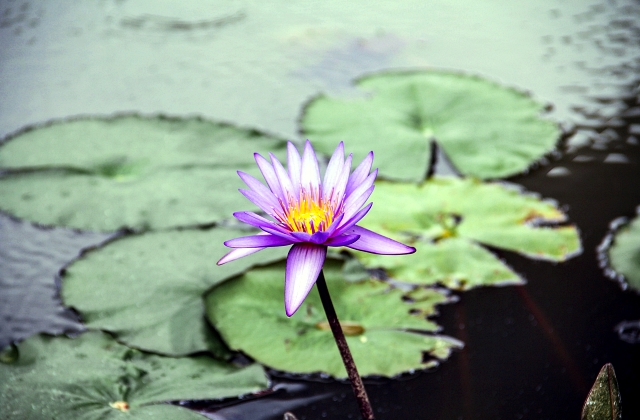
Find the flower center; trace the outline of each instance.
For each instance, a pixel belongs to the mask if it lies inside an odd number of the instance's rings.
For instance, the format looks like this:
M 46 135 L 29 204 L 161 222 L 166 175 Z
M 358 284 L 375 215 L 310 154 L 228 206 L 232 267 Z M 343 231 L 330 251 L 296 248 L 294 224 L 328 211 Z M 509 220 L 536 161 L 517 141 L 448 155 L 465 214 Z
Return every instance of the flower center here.
M 332 223 L 336 214 L 338 205 L 331 200 L 324 200 L 320 192 L 314 193 L 303 188 L 300 194 L 300 198 L 297 202 L 294 200 L 290 200 L 286 209 L 283 222 L 291 231 L 298 232 L 313 233 L 326 230 Z

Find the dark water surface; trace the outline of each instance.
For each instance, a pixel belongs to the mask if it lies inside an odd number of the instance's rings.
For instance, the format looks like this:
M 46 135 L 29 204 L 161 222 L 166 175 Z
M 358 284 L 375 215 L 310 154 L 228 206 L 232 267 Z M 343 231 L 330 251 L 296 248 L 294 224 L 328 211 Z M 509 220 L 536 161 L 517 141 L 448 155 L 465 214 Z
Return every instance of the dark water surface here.
M 77 3 L 60 1 L 42 3 L 0 0 L 0 137 L 27 125 L 80 114 L 107 114 L 131 110 L 146 113 L 197 114 L 295 138 L 299 107 L 319 91 L 348 92 L 352 77 L 389 68 L 448 68 L 477 74 L 533 92 L 534 98 L 549 101 L 566 134 L 560 153 L 527 174 L 507 180 L 560 203 L 580 230 L 584 253 L 564 263 L 555 265 L 493 250 L 529 282 L 523 287 L 481 288 L 459 294 L 459 302 L 441 307 L 437 320 L 444 332 L 465 342 L 465 347 L 433 371 L 410 374 L 396 379 L 368 379 L 366 383 L 378 419 L 552 419 L 578 419 L 585 396 L 603 363 L 612 362 L 621 388 L 623 420 L 640 419 L 640 344 L 629 343 L 634 326 L 621 338 L 615 330 L 622 321 L 640 321 L 640 296 L 606 277 L 599 263 L 597 248 L 607 234 L 612 220 L 633 216 L 640 201 L 640 4 L 636 1 L 578 2 L 547 0 L 525 4 L 499 0 L 481 2 L 409 1 L 393 6 L 354 5 L 348 13 L 330 1 L 317 11 L 306 6 L 264 5 L 235 1 L 202 9 L 200 1 L 187 1 L 179 7 L 158 1 Z M 41 331 L 56 333 L 80 331 L 82 327 L 74 313 L 62 307 L 56 295 L 56 272 L 86 247 L 101 243 L 108 235 L 38 227 L 0 214 L 0 346 Z M 273 373 L 274 392 L 247 400 L 190 404 L 213 419 L 280 420 L 287 409 L 302 419 L 359 418 L 349 384 L 327 379 L 301 379 Z
M 509 180 L 558 201 L 568 214 L 570 221 L 580 227 L 584 250 L 582 254 L 564 263 L 558 264 L 537 261 L 494 249 L 507 263 L 529 281 L 525 286 L 477 289 L 459 294 L 459 302 L 441 307 L 438 321 L 444 328 L 444 332 L 465 342 L 465 349 L 456 353 L 432 372 L 422 372 L 397 379 L 365 381 L 378 419 L 578 419 L 583 402 L 601 367 L 606 363 L 613 363 L 621 390 L 623 419 L 640 419 L 640 402 L 636 397 L 640 391 L 640 343 L 630 343 L 619 337 L 615 327 L 624 321 L 640 320 L 640 295 L 632 291 L 623 291 L 619 284 L 606 276 L 599 264 L 597 248 L 609 231 L 610 222 L 621 216 L 633 217 L 640 202 L 640 145 L 635 141 L 634 124 L 640 124 L 639 105 L 635 86 L 630 86 L 625 108 L 618 115 L 624 123 L 615 127 L 616 139 L 580 148 L 559 158 L 550 157 L 550 164 Z M 282 409 L 290 409 L 301 419 L 332 418 L 358 418 L 359 414 L 348 384 L 313 381 L 293 382 L 285 379 L 276 380 L 281 390 L 270 396 L 239 406 L 220 409 L 212 418 L 238 419 L 245 418 L 278 419 Z M 598 132 L 612 133 L 608 126 L 592 127 Z M 219 407 L 214 405 L 208 408 L 214 412 Z M 306 406 L 295 406 L 306 401 Z

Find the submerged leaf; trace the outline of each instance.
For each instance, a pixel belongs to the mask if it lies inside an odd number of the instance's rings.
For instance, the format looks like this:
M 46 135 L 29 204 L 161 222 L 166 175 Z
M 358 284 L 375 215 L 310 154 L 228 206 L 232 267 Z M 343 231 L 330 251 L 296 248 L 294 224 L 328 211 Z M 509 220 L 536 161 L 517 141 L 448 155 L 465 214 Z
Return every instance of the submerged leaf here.
M 0 178 L 0 208 L 21 218 L 47 225 L 59 225 L 97 231 L 112 231 L 124 227 L 136 229 L 153 229 L 211 223 L 229 217 L 232 212 L 249 204 L 235 189 L 242 186 L 235 172 L 238 168 L 258 176 L 251 152 L 282 154 L 284 142 L 253 131 L 194 118 L 183 119 L 151 118 L 131 115 L 111 118 L 87 118 L 59 122 L 19 133 L 0 148 L 0 169 L 11 169 Z
M 606 363 L 601 369 L 594 383 L 584 404 L 582 411 L 581 420 L 617 420 L 621 419 L 621 399 L 617 381 L 613 367 L 610 363 Z
M 640 293 L 640 217 L 636 217 L 628 224 L 620 228 L 615 235 L 613 244 L 609 250 L 610 261 L 612 267 L 615 271 L 623 276 L 629 286 L 636 291 Z
M 581 250 L 578 232 L 574 226 L 557 226 L 567 218 L 554 204 L 502 184 L 481 182 L 471 179 L 437 177 L 418 185 L 378 181 L 373 196 L 374 208 L 362 222 L 362 226 L 412 245 L 418 250 L 414 255 L 400 257 L 378 255 L 358 252 L 355 256 L 368 267 L 383 267 L 392 277 L 405 281 L 424 284 L 441 283 L 451 288 L 464 289 L 485 284 L 510 284 L 522 282 L 518 275 L 480 244 L 517 252 L 531 258 L 560 261 L 570 258 Z
M 337 377 L 345 377 L 346 373 L 331 332 L 328 327 L 319 295 L 313 290 L 296 314 L 288 319 L 281 304 L 284 288 L 284 263 L 278 263 L 267 267 L 251 270 L 244 275 L 213 288 L 205 298 L 208 317 L 231 348 L 242 351 L 258 361 L 276 369 L 299 373 L 324 372 Z M 407 371 L 429 367 L 423 360 L 423 352 L 437 359 L 447 358 L 453 348 L 460 347 L 461 343 L 452 338 L 431 334 L 439 330 L 438 326 L 424 317 L 435 313 L 435 305 L 448 302 L 448 296 L 435 290 L 421 299 L 410 302 L 402 302 L 403 292 L 379 281 L 347 282 L 342 278 L 340 262 L 326 260 L 324 271 L 334 305 L 360 373 L 364 375 L 392 376 Z
M 146 354 L 119 344 L 106 334 L 97 332 L 88 332 L 74 339 L 62 337 L 35 336 L 18 345 L 19 359 L 11 363 L 0 363 L 0 393 L 2 418 L 7 420 L 40 419 L 47 418 L 88 420 L 99 419 L 203 419 L 196 413 L 179 406 L 162 404 L 166 401 L 226 398 L 259 391 L 269 386 L 264 371 L 259 365 L 255 364 L 240 368 L 207 357 L 173 358 Z
M 397 72 L 373 75 L 358 80 L 357 87 L 367 94 L 361 98 L 338 99 L 321 96 L 310 102 L 302 118 L 303 133 L 313 141 L 318 150 L 329 153 L 338 141 L 345 140 L 356 157 L 363 156 L 371 150 L 377 151 L 376 162 L 383 177 L 400 180 L 421 181 L 426 176 L 430 159 L 430 140 L 435 139 L 444 149 L 456 167 L 464 174 L 482 178 L 501 178 L 521 172 L 554 148 L 560 134 L 558 127 L 552 122 L 539 117 L 544 107 L 525 94 L 476 77 L 437 71 Z
M 210 287 L 233 276 L 239 275 L 253 265 L 271 262 L 286 256 L 286 248 L 271 248 L 223 266 L 217 266 L 216 261 L 229 250 L 222 243 L 233 237 L 246 235 L 247 231 L 223 229 L 156 232 L 123 237 L 85 255 L 66 269 L 62 284 L 62 295 L 64 303 L 77 309 L 88 327 L 113 332 L 119 340 L 134 347 L 169 355 L 183 355 L 201 351 L 210 350 L 219 355 L 224 355 L 226 348 L 212 331 L 204 318 L 203 295 Z

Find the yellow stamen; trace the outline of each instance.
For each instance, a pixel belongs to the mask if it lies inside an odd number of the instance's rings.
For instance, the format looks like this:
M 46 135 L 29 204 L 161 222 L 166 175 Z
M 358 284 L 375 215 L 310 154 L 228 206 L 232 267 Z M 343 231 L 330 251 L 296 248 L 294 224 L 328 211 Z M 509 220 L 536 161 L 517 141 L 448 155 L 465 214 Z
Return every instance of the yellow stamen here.
M 292 231 L 297 232 L 313 233 L 326 230 L 333 222 L 337 209 L 337 205 L 331 200 L 324 200 L 319 192 L 315 193 L 302 189 L 300 195 L 300 199 L 297 201 L 292 199 L 288 200 L 288 206 L 285 211 L 283 223 Z

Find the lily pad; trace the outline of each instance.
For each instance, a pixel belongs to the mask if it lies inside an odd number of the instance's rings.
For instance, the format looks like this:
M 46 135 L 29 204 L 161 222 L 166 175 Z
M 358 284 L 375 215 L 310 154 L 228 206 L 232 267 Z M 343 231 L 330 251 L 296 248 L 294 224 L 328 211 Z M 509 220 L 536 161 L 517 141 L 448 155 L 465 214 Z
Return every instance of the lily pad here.
M 119 340 L 131 346 L 168 355 L 183 355 L 208 350 L 218 355 L 224 355 L 227 349 L 220 341 L 205 320 L 202 296 L 209 288 L 226 279 L 240 274 L 252 266 L 275 261 L 286 255 L 286 248 L 268 249 L 222 266 L 217 266 L 216 261 L 229 250 L 222 243 L 234 237 L 247 235 L 247 231 L 223 229 L 155 232 L 122 237 L 101 248 L 86 254 L 67 268 L 62 281 L 62 297 L 65 304 L 73 307 L 79 311 L 88 328 L 107 330 L 114 333 Z
M 557 225 L 566 221 L 566 216 L 552 203 L 503 184 L 481 182 L 477 180 L 438 176 L 418 185 L 378 181 L 372 199 L 376 205 L 361 223 L 364 227 L 415 246 L 418 250 L 414 255 L 399 257 L 356 252 L 356 257 L 368 267 L 383 267 L 391 277 L 408 282 L 424 284 L 441 283 L 453 289 L 466 289 L 485 284 L 511 284 L 523 281 L 512 270 L 480 244 L 516 252 L 531 258 L 555 261 L 563 261 L 582 251 L 577 229 L 570 225 Z
M 307 298 L 298 312 L 289 319 L 282 308 L 285 264 L 281 263 L 249 271 L 241 277 L 215 287 L 205 298 L 208 317 L 231 348 L 242 351 L 258 361 L 275 369 L 298 373 L 324 372 L 337 377 L 346 377 L 346 372 L 325 316 L 319 295 L 313 291 Z M 324 271 L 328 286 L 351 351 L 361 374 L 390 376 L 435 365 L 435 360 L 425 362 L 424 353 L 436 359 L 446 359 L 452 350 L 463 345 L 453 338 L 432 334 L 440 328 L 424 317 L 435 314 L 435 305 L 449 302 L 447 295 L 434 289 L 421 294 L 419 299 L 402 300 L 403 292 L 379 281 L 347 282 L 342 278 L 340 262 L 326 260 Z
M 556 124 L 540 117 L 545 107 L 522 93 L 473 76 L 439 71 L 420 71 L 377 74 L 359 79 L 355 85 L 364 93 L 360 98 L 333 98 L 320 95 L 307 106 L 301 121 L 303 134 L 313 141 L 319 151 L 330 153 L 338 141 L 344 140 L 357 158 L 373 150 L 377 153 L 376 162 L 383 177 L 397 180 L 420 181 L 425 178 L 430 160 L 430 140 L 434 139 L 441 145 L 456 167 L 464 174 L 484 179 L 506 177 L 523 171 L 554 148 L 561 132 Z
M 620 228 L 615 235 L 613 244 L 609 250 L 610 262 L 612 267 L 617 273 L 622 275 L 628 286 L 640 293 L 640 217 L 636 217 L 628 224 Z
M 422 242 L 413 244 L 416 248 L 416 253 L 396 258 L 385 258 L 375 255 L 357 255 L 360 259 L 370 266 L 381 266 L 385 268 L 386 272 L 394 278 L 410 283 L 421 284 L 442 284 L 450 289 L 465 290 L 484 285 L 505 285 L 522 284 L 523 280 L 492 253 L 475 242 L 462 238 L 451 238 L 434 243 Z
M 157 419 L 203 419 L 199 414 L 179 406 L 164 404 L 164 401 L 210 399 L 218 399 L 256 392 L 264 389 L 269 385 L 263 369 L 257 363 L 241 368 L 204 356 L 185 358 L 173 358 L 146 354 L 119 344 L 106 334 L 97 332 L 88 332 L 74 339 L 62 337 L 35 336 L 18 345 L 18 360 L 0 362 L 0 381 L 1 417 L 6 420 L 43 419 Z
M 47 225 L 58 225 L 97 231 L 112 231 L 124 227 L 141 230 L 212 223 L 226 218 L 239 208 L 246 208 L 249 203 L 234 187 L 243 187 L 235 172 L 239 169 L 259 175 L 251 152 L 283 154 L 284 142 L 257 132 L 195 118 L 181 119 L 130 115 L 110 118 L 86 118 L 58 122 L 22 132 L 0 147 L 0 169 L 9 169 L 0 179 L 0 208 L 21 218 Z

